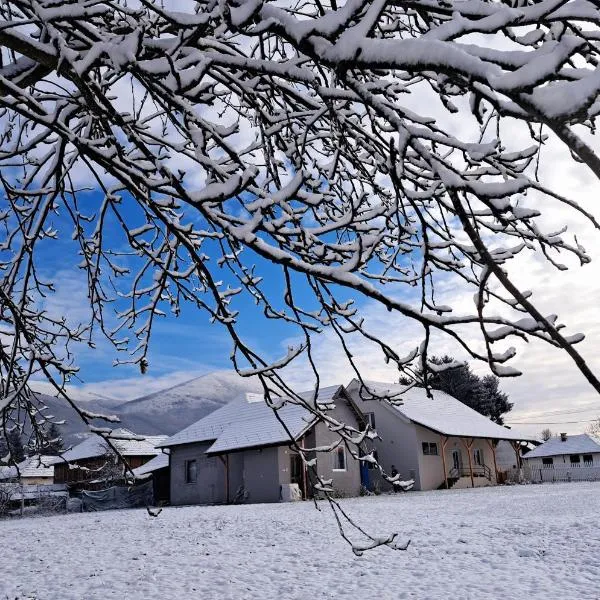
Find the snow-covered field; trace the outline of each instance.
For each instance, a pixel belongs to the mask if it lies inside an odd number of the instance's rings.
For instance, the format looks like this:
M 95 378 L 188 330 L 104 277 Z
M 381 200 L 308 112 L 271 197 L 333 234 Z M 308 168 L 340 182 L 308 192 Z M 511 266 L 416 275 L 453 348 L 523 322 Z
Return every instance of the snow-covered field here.
M 330 511 L 317 512 L 311 503 L 209 507 L 166 508 L 157 519 L 140 510 L 106 512 L 0 522 L 0 537 L 3 546 L 0 580 L 0 598 L 50 600 L 118 598 L 122 600 L 178 599 L 222 600 L 360 599 L 504 599 L 561 598 L 576 600 L 600 598 L 600 482 L 401 494 L 344 501 L 344 506 L 374 533 L 397 531 L 413 540 L 407 552 L 378 548 L 357 558 L 339 537 Z

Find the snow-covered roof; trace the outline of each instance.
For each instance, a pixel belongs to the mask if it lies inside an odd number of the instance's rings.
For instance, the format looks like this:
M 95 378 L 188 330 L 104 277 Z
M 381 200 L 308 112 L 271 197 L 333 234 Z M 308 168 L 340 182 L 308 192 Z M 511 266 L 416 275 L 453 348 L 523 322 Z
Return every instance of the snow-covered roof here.
M 123 456 L 153 456 L 159 454 L 160 450 L 155 447 L 165 440 L 168 436 L 143 436 L 144 439 L 118 439 L 119 437 L 132 436 L 137 435 L 124 428 L 113 430 L 110 437 L 111 441 L 119 450 Z M 63 453 L 60 457 L 55 457 L 54 464 L 65 461 L 69 462 L 102 456 L 106 454 L 108 450 L 107 444 L 103 438 L 97 435 L 92 435 L 79 444 Z
M 162 453 L 160 453 L 149 461 L 143 465 L 133 470 L 134 477 L 139 477 L 167 467 L 169 466 L 169 455 Z
M 54 466 L 52 466 L 57 457 L 53 456 L 41 456 L 37 455 L 27 458 L 18 465 L 18 471 L 16 466 L 8 466 L 0 467 L 0 480 L 12 479 L 18 477 L 20 472 L 21 478 L 54 478 Z
M 291 439 L 269 406 L 263 401 L 258 401 L 254 393 L 250 398 L 243 396 L 236 399 L 166 440 L 161 446 L 168 447 L 192 443 L 214 441 L 213 445 L 208 449 L 207 453 L 219 453 L 238 449 L 283 443 Z M 310 412 L 302 406 L 289 403 L 284 405 L 278 410 L 278 414 L 290 431 L 295 439 L 312 424 L 313 418 Z M 338 385 L 320 389 L 317 401 L 320 405 L 331 401 L 342 386 Z M 312 397 L 313 391 L 300 394 L 307 399 Z
M 600 453 L 600 442 L 588 434 L 580 434 L 578 435 L 569 435 L 565 441 L 562 441 L 560 437 L 555 437 L 551 438 L 523 456 L 527 459 L 554 456 L 566 454 Z
M 447 436 L 451 436 L 522 441 L 536 439 L 529 435 L 499 425 L 464 404 L 455 398 L 441 391 L 431 390 L 432 397 L 428 397 L 425 388 L 414 387 L 397 397 L 404 403 L 393 408 L 411 421 Z M 366 386 L 377 394 L 396 395 L 406 387 L 401 385 L 379 382 L 365 381 Z

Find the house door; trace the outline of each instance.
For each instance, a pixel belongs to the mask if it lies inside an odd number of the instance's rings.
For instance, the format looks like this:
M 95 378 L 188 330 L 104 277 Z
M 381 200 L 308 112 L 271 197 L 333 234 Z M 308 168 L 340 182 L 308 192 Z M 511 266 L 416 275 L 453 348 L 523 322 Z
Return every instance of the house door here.
M 453 465 L 454 469 L 459 470 L 461 469 L 462 465 L 461 451 L 459 449 L 455 449 L 452 451 L 452 455 Z
M 290 482 L 298 485 L 304 497 L 303 467 L 302 459 L 299 454 L 293 453 L 290 456 Z

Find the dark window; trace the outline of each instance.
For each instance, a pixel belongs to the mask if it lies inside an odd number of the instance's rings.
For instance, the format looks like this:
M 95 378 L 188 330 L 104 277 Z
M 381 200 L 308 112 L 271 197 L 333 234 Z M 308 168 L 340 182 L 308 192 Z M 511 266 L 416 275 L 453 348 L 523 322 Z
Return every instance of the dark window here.
M 423 442 L 422 444 L 423 454 L 426 455 L 438 455 L 438 448 L 437 443 L 429 442 Z
M 197 479 L 197 460 L 186 460 L 185 463 L 185 482 L 189 484 L 190 483 L 196 483 Z
M 346 458 L 345 449 L 342 445 L 334 450 L 334 461 L 333 470 L 337 470 L 344 471 L 346 470 Z
M 590 454 L 586 455 L 583 455 L 583 458 L 584 466 L 593 466 L 593 456 Z
M 549 457 L 550 458 L 544 458 L 542 459 L 542 463 L 544 468 L 549 468 L 553 467 L 553 458 Z
M 475 465 L 479 466 L 483 466 L 483 462 L 482 453 L 480 449 L 476 448 L 473 453 Z
M 375 416 L 373 412 L 369 412 L 371 413 L 366 413 L 365 415 L 367 422 L 372 430 L 376 430 L 375 420 Z
M 570 460 L 571 466 L 580 466 L 580 455 L 576 454 L 572 454 L 574 455 L 570 455 Z

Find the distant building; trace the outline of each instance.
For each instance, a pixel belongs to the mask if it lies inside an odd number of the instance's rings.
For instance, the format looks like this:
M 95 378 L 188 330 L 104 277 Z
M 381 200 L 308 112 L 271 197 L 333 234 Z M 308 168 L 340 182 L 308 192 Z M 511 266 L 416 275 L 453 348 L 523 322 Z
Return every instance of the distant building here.
M 123 475 L 125 469 L 119 462 L 116 455 L 103 438 L 97 435 L 92 435 L 79 444 L 61 454 L 59 457 L 54 457 L 54 473 L 55 483 L 68 485 L 70 489 L 97 489 L 105 486 L 107 481 Z M 113 430 L 109 439 L 118 448 L 119 452 L 125 459 L 132 470 L 141 466 L 162 452 L 155 446 L 165 440 L 167 436 L 139 436 L 128 430 L 124 428 Z M 135 437 L 140 439 L 125 439 Z
M 378 461 L 389 475 L 395 466 L 402 479 L 413 479 L 415 490 L 428 490 L 453 487 L 457 488 L 495 485 L 500 482 L 495 446 L 502 440 L 508 441 L 513 451 L 515 465 L 520 463 L 520 442 L 532 440 L 529 436 L 499 425 L 444 392 L 432 390 L 432 397 L 428 397 L 425 389 L 414 387 L 399 396 L 404 386 L 378 382 L 365 382 L 371 392 L 365 390 L 357 380 L 353 380 L 346 388 L 347 395 L 380 436 L 372 441 L 372 448 L 376 452 Z M 385 490 L 392 487 L 380 477 L 377 470 L 372 469 L 369 474 L 369 487 L 378 486 Z M 395 404 L 372 397 L 374 395 L 395 397 L 402 402 Z
M 134 477 L 139 483 L 151 479 L 153 486 L 153 492 L 154 504 L 159 505 L 165 505 L 170 503 L 170 481 L 169 458 L 168 454 L 159 454 L 143 465 L 133 470 Z
M 54 467 L 52 464 L 56 457 L 54 456 L 43 456 L 36 455 L 27 458 L 16 466 L 10 466 L 0 467 L 0 482 L 18 481 L 24 485 L 52 485 L 54 482 Z
M 173 505 L 242 502 L 279 502 L 296 489 L 305 499 L 312 494 L 310 475 L 299 454 L 292 449 L 290 435 L 300 445 L 307 448 L 325 447 L 340 440 L 340 436 L 318 420 L 304 407 L 288 403 L 277 411 L 277 416 L 259 394 L 246 394 L 212 413 L 168 439 L 159 445 L 170 452 L 170 500 Z M 341 496 L 357 496 L 361 485 L 359 462 L 354 460 L 344 445 L 340 444 L 331 453 L 319 452 L 308 456 L 315 459 L 318 475 L 325 480 L 331 480 L 336 493 Z M 359 418 L 346 397 L 342 386 L 333 386 L 320 390 L 317 403 L 336 405 L 327 414 L 344 423 L 359 427 Z
M 531 481 L 542 481 L 600 480 L 600 442 L 593 436 L 588 434 L 572 435 L 563 433 L 559 436 L 551 438 L 528 453 L 524 457 L 524 462 L 529 469 Z

